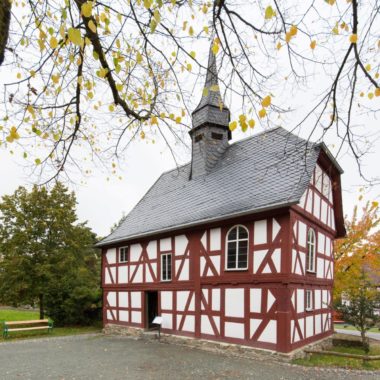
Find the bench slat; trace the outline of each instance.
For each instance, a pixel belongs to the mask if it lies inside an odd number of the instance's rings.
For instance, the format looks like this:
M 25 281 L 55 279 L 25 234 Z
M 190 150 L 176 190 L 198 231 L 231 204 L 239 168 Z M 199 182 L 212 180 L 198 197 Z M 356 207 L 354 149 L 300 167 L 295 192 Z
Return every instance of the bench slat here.
M 48 323 L 49 321 L 48 319 L 44 319 L 42 320 L 36 320 L 18 321 L 6 322 L 4 323 L 8 326 L 17 325 L 31 324 Z
M 36 327 L 20 328 L 14 328 L 8 329 L 8 332 L 17 331 L 21 331 L 34 330 L 47 329 L 52 327 L 46 326 L 39 326 L 41 327 Z

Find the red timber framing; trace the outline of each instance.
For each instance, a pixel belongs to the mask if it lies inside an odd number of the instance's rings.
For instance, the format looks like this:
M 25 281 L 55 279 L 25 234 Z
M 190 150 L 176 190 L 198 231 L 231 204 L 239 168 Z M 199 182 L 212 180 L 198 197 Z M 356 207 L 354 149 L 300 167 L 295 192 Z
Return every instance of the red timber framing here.
M 103 248 L 102 267 L 102 284 L 104 292 L 104 303 L 103 316 L 104 324 L 115 324 L 148 329 L 146 295 L 150 290 L 158 293 L 158 314 L 164 317 L 163 332 L 174 334 L 240 344 L 282 352 L 289 352 L 306 344 L 320 340 L 332 333 L 331 311 L 333 276 L 333 259 L 332 244 L 334 239 L 344 231 L 340 218 L 341 204 L 339 175 L 327 166 L 323 155 L 318 164 L 332 182 L 332 199 L 317 190 L 314 176 L 308 190 L 320 196 L 334 211 L 335 224 L 325 223 L 313 213 L 306 211 L 303 204 L 208 224 L 196 228 L 179 230 L 170 234 L 162 234 L 124 242 Z M 235 225 L 243 225 L 248 231 L 248 268 L 243 270 L 226 270 L 226 237 L 229 230 Z M 315 272 L 306 272 L 307 236 L 308 228 L 315 230 Z M 161 254 L 171 254 L 172 276 L 171 281 L 161 281 Z M 126 263 L 119 263 L 119 247 L 129 246 L 129 257 Z M 306 310 L 306 291 L 310 292 L 311 308 Z

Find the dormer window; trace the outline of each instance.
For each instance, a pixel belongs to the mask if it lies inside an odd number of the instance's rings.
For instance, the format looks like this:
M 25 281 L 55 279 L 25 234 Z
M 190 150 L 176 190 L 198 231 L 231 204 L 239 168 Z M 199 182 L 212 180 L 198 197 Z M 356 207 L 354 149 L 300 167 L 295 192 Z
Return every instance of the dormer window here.
M 243 270 L 248 269 L 248 230 L 243 226 L 239 225 L 234 227 L 227 233 L 226 250 L 226 270 Z

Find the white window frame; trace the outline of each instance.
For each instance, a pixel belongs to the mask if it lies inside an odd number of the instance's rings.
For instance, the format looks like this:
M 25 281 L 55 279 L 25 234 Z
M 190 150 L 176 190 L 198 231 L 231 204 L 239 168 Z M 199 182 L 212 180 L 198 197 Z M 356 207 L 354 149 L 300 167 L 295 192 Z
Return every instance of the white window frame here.
M 244 271 L 248 269 L 249 261 L 249 232 L 247 228 L 243 225 L 236 225 L 229 229 L 226 236 L 225 251 L 225 270 L 228 271 Z M 243 242 L 241 241 L 246 241 L 247 243 L 247 263 L 246 267 L 242 268 L 238 268 L 238 254 L 239 242 Z M 235 267 L 233 268 L 229 268 L 228 265 L 228 243 L 230 243 L 231 242 L 235 242 L 236 244 L 236 256 Z M 244 229 L 247 233 L 247 238 L 245 239 L 239 239 L 239 235 L 238 235 L 240 227 Z M 235 239 L 229 239 L 230 232 L 237 227 L 237 238 Z
M 172 281 L 173 264 L 172 259 L 172 253 L 162 253 L 160 258 L 161 270 L 161 281 L 163 282 L 167 282 Z M 171 264 L 170 268 L 171 268 L 170 274 L 170 278 L 164 278 L 164 274 L 163 259 L 165 257 L 170 258 L 170 262 Z M 167 258 L 166 263 L 166 272 L 168 272 L 169 264 L 168 266 L 169 261 Z
M 127 263 L 129 260 L 129 246 L 124 246 L 119 248 L 119 263 Z M 124 260 L 120 259 L 122 258 L 122 251 L 124 251 Z
M 309 289 L 308 288 L 305 292 L 305 309 L 306 311 L 310 311 L 314 310 L 313 299 L 313 291 Z
M 309 272 L 315 273 L 316 269 L 316 234 L 314 230 L 315 229 L 309 228 L 307 234 L 307 254 L 306 271 Z

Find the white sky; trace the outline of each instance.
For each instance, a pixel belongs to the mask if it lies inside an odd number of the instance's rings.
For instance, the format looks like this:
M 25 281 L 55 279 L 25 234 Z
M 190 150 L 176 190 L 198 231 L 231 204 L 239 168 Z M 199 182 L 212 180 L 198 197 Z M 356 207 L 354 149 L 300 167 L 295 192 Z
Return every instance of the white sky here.
M 162 172 L 175 167 L 175 163 L 172 158 L 169 150 L 164 144 L 162 140 L 153 145 L 137 139 L 128 150 L 124 161 L 120 163 L 121 180 L 100 169 L 95 169 L 90 177 L 78 179 L 78 184 L 69 183 L 69 188 L 76 192 L 78 204 L 77 208 L 79 221 L 88 221 L 88 225 L 100 236 L 104 236 L 108 234 L 112 225 L 119 220 L 123 213 L 128 213 L 141 198 Z M 343 204 L 345 214 L 351 214 L 354 204 L 358 204 L 359 188 L 365 187 L 364 198 L 361 204 L 366 200 L 380 200 L 380 187 L 370 187 L 359 175 L 356 164 L 353 158 L 343 150 L 338 160 L 346 173 L 342 176 L 343 194 Z M 12 156 L 7 149 L 0 147 L 0 196 L 13 193 L 18 186 L 29 186 L 38 179 L 29 176 L 30 170 L 23 168 L 23 161 L 20 154 Z M 304 89 L 296 91 L 293 87 L 294 93 L 290 93 L 285 83 L 282 91 L 279 85 L 277 96 L 283 100 L 281 106 L 289 106 L 297 110 L 277 123 L 290 130 L 301 114 L 301 109 L 305 110 L 317 92 L 328 82 L 319 74 L 312 83 L 314 87 L 307 94 Z M 380 141 L 376 141 L 371 152 L 363 159 L 365 172 L 368 178 L 380 177 L 379 163 L 380 159 Z M 190 158 L 190 151 L 184 147 L 177 146 L 176 150 L 179 163 L 187 162 Z M 339 142 L 332 132 L 324 141 L 331 148 L 334 154 Z M 13 75 L 8 68 L 0 67 L 0 86 Z M 379 128 L 379 123 L 373 118 L 364 121 L 366 130 L 370 131 Z M 232 119 L 236 119 L 241 112 L 238 104 L 233 104 L 230 108 L 232 112 Z M 298 131 L 301 137 L 308 138 L 310 125 L 306 125 Z M 234 131 L 233 136 L 235 140 L 248 136 L 252 131 L 245 133 Z M 201 90 L 198 85 L 194 97 L 194 105 L 198 102 L 201 95 Z M 380 98 L 375 98 L 373 107 L 379 108 Z M 253 133 L 262 132 L 263 127 L 258 124 Z M 207 57 L 199 57 L 206 65 Z M 186 140 L 190 145 L 190 137 Z M 81 180 L 86 182 L 80 185 Z M 364 123 L 362 118 L 359 123 Z M 285 50 L 280 54 L 286 54 Z

